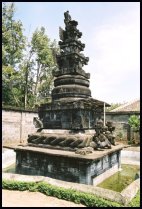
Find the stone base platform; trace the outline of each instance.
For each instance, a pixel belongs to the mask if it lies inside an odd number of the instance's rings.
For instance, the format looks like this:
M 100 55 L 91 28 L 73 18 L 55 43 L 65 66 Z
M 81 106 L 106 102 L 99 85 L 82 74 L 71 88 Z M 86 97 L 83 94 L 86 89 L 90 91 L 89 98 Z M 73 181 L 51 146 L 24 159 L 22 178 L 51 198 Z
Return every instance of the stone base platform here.
M 47 176 L 53 178 L 66 181 L 86 184 L 88 185 L 92 185 L 96 177 L 108 170 L 114 167 L 117 172 L 121 165 L 120 160 L 121 150 L 123 147 L 122 145 L 112 146 L 112 149 L 105 149 L 102 151 L 97 150 L 90 154 L 86 155 L 81 155 L 70 151 L 56 150 L 44 148 L 25 146 L 26 147 L 19 146 L 15 147 L 16 157 L 16 173 L 22 174 Z

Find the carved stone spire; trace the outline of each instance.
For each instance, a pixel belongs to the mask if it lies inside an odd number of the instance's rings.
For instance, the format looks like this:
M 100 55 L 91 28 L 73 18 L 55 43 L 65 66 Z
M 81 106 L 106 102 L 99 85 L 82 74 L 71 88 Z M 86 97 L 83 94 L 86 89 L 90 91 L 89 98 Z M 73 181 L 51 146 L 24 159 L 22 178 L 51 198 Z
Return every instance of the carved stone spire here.
M 82 53 L 79 53 L 84 50 L 85 44 L 81 43 L 81 41 L 77 39 L 81 38 L 82 34 L 77 28 L 78 22 L 74 20 L 72 20 L 68 10 L 67 12 L 64 13 L 65 20 L 64 18 L 65 27 L 64 31 L 60 26 L 59 31 L 59 36 L 61 40 L 60 42 L 59 40 L 60 51 L 60 55 L 57 55 L 57 58 L 58 70 L 53 73 L 54 76 L 57 77 L 54 82 L 55 87 L 52 92 L 52 96 L 53 100 L 60 99 L 60 98 L 75 97 L 84 98 L 89 97 L 91 96 L 91 92 L 89 88 L 89 82 L 90 74 L 85 72 L 82 68 L 83 68 L 83 66 L 88 64 L 89 58 L 84 56 Z
M 83 65 L 87 64 L 89 59 L 79 52 L 84 50 L 85 44 L 80 43 L 82 42 L 78 40 L 82 35 L 82 34 L 77 28 L 78 23 L 74 20 L 72 20 L 70 15 L 68 11 L 64 13 L 65 19 L 65 29 L 59 28 L 59 33 L 61 41 L 59 43 L 61 54 L 57 55 L 58 71 L 54 72 L 55 79 L 54 82 L 54 87 L 52 91 L 52 101 L 44 104 L 40 105 L 38 114 L 40 119 L 34 119 L 34 123 L 40 132 L 42 128 L 43 130 L 41 135 L 38 133 L 33 135 L 29 135 L 28 143 L 50 148 L 56 148 L 70 150 L 76 150 L 82 148 L 88 148 L 90 145 L 91 150 L 98 148 L 106 147 L 110 148 L 110 144 L 105 135 L 103 135 L 105 130 L 102 126 L 103 122 L 96 124 L 97 118 L 99 118 L 103 112 L 104 102 L 96 100 L 91 97 L 91 92 L 89 88 L 89 80 L 90 74 L 85 72 L 83 69 Z M 108 129 L 107 136 L 113 143 L 114 137 Z M 96 137 L 94 136 L 95 132 L 95 127 L 97 133 Z M 100 139 L 101 136 L 103 139 L 103 143 Z M 80 135 L 79 133 L 83 133 Z

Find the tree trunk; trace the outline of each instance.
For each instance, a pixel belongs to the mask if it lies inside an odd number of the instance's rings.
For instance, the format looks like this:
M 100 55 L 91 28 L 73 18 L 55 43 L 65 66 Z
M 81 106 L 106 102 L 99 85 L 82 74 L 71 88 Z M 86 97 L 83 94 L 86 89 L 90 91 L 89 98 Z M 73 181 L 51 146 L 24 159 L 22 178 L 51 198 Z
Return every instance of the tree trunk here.
M 36 103 L 37 101 L 37 88 L 39 80 L 40 75 L 39 77 L 41 67 L 40 63 L 38 63 L 37 72 L 36 81 L 34 94 L 36 97 Z
M 26 109 L 27 105 L 27 101 L 28 87 L 28 81 L 29 67 L 29 63 L 32 55 L 32 51 L 31 50 L 28 61 L 27 62 L 26 70 L 25 75 L 25 80 L 26 84 L 25 82 L 25 87 L 24 100 L 24 109 Z

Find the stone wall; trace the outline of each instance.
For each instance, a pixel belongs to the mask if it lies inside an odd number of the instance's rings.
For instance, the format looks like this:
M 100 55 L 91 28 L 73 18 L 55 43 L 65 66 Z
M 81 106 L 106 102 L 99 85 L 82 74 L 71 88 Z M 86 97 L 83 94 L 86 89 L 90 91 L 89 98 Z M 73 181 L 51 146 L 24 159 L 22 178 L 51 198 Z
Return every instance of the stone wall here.
M 106 121 L 108 120 L 113 121 L 114 125 L 116 128 L 115 127 L 116 140 L 125 140 L 130 141 L 130 140 L 132 136 L 131 129 L 128 123 L 128 120 L 131 115 L 135 115 L 139 116 L 140 114 L 140 112 L 138 111 L 132 111 L 128 112 L 106 112 Z
M 26 142 L 29 133 L 30 134 L 35 132 L 38 130 L 34 127 L 33 122 L 33 117 L 37 117 L 37 113 L 36 112 L 24 111 L 15 110 L 3 109 L 2 112 L 2 141 L 3 145 L 23 142 Z

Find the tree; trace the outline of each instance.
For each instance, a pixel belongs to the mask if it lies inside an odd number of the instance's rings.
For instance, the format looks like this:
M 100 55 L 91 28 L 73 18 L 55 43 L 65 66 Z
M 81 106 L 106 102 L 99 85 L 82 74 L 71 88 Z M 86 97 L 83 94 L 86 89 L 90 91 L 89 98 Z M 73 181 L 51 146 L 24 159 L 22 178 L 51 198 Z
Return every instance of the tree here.
M 32 59 L 31 60 L 33 53 L 30 47 L 29 43 L 27 43 L 27 48 L 23 62 L 22 61 L 19 67 L 21 71 L 21 74 L 23 78 L 23 82 L 22 83 L 24 91 L 23 92 L 24 100 L 23 104 L 24 102 L 24 106 L 25 110 L 28 106 L 31 107 L 33 103 L 33 102 L 30 101 L 34 100 L 33 91 L 32 87 L 34 84 L 34 75 L 32 71 L 33 66 L 34 68 L 34 63 Z
M 5 3 L 3 3 L 2 12 L 2 62 L 4 66 L 8 66 L 9 65 L 13 67 L 14 68 L 21 60 L 23 56 L 23 51 L 25 48 L 25 37 L 23 34 L 23 26 L 21 22 L 22 21 L 18 21 L 14 20 L 14 18 L 15 8 L 14 3 L 9 4 Z
M 21 21 L 16 21 L 14 20 L 15 8 L 14 3 L 3 3 L 2 8 L 2 96 L 3 104 L 8 105 L 21 106 L 21 102 L 22 94 L 20 86 L 20 78 L 21 76 L 18 70 L 18 67 L 22 59 L 24 50 L 25 48 L 25 37 L 23 34 L 23 27 Z
M 14 3 L 3 3 L 2 12 L 2 66 L 2 88 L 3 86 L 2 93 L 3 104 L 21 107 L 34 107 L 36 103 L 39 104 L 47 101 L 53 87 L 53 80 L 52 71 L 57 67 L 56 60 L 56 55 L 59 51 L 59 47 L 58 47 L 55 39 L 52 43 L 48 37 L 45 32 L 45 28 L 41 27 L 40 29 L 36 29 L 32 36 L 31 42 L 28 42 L 26 38 L 23 34 L 23 26 L 21 22 L 14 20 L 15 8 Z
M 2 82 L 2 100 L 4 105 L 5 105 L 21 106 L 22 104 L 22 87 L 21 83 L 22 77 L 21 79 L 21 74 L 15 70 L 15 69 L 10 66 L 3 66 L 2 71 L 3 71 Z
M 50 49 L 52 50 L 52 54 L 54 62 L 55 64 L 56 62 L 56 55 L 60 53 L 60 49 L 55 39 L 54 38 L 53 42 L 50 43 Z
M 12 67 L 4 66 L 3 65 L 2 72 L 3 72 L 2 77 L 2 99 L 3 103 L 7 103 L 9 101 L 13 102 L 12 101 L 12 95 L 10 85 L 11 87 L 11 82 L 10 80 L 11 76 L 14 72 L 13 68 Z
M 53 79 L 52 72 L 57 66 L 55 58 L 55 55 L 58 48 L 57 47 L 55 44 L 55 40 L 54 42 L 51 42 L 47 35 L 45 33 L 45 29 L 46 28 L 42 27 L 38 30 L 37 28 L 33 34 L 31 42 L 31 50 L 32 54 L 31 58 L 34 64 L 34 69 L 33 67 L 32 71 L 34 75 L 34 88 L 33 93 L 35 97 L 35 101 L 38 105 L 42 98 L 44 98 L 45 101 L 46 96 L 47 98 L 51 93 L 51 91 L 53 87 Z

